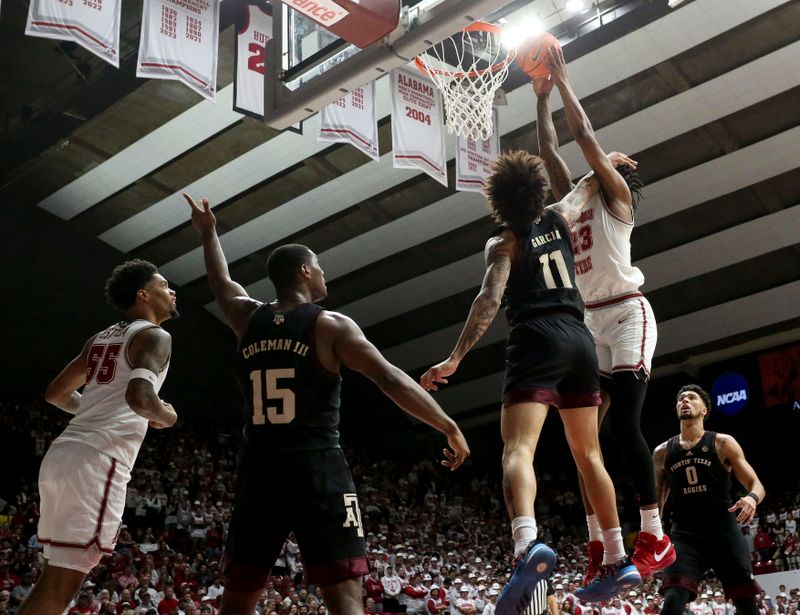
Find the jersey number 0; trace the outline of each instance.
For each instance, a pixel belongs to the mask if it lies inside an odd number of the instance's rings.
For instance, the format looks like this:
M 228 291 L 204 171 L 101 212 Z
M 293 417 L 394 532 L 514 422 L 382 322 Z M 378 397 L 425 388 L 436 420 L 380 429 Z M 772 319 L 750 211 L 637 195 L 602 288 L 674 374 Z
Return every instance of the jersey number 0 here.
M 294 378 L 295 374 L 294 368 L 283 369 L 253 370 L 250 375 L 253 391 L 253 425 L 265 425 L 265 415 L 263 410 L 264 398 L 268 402 L 272 400 L 282 400 L 281 409 L 276 406 L 267 406 L 266 419 L 273 424 L 288 424 L 295 418 L 295 394 L 291 389 L 278 387 L 278 379 Z

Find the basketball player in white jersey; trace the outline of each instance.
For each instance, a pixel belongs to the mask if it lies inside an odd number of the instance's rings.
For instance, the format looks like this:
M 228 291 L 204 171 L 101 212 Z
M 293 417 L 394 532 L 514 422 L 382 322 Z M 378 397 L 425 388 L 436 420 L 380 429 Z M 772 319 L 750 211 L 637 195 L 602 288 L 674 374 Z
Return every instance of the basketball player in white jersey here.
M 607 156 L 597 141 L 590 122 L 570 85 L 561 48 L 551 48 L 547 62 L 551 70 L 551 79 L 535 80 L 534 87 L 537 97 L 537 126 L 540 154 L 545 162 L 555 199 L 561 199 L 571 188 L 570 172 L 556 150 L 557 141 L 548 103 L 549 93 L 554 84 L 560 91 L 570 130 L 602 187 L 571 228 L 576 271 L 576 282 L 586 306 L 585 321 L 595 340 L 604 399 L 599 416 L 601 423 L 610 404 L 610 418 L 615 435 L 622 446 L 640 501 L 641 529 L 632 558 L 642 577 L 664 568 L 675 561 L 675 552 L 669 538 L 664 535 L 658 510 L 656 490 L 649 448 L 641 432 L 641 414 L 657 338 L 655 318 L 649 303 L 639 290 L 644 281 L 643 273 L 632 264 L 630 238 L 642 183 L 635 172 L 636 162 L 616 153 Z M 589 531 L 590 558 L 586 581 L 591 583 L 603 554 L 599 525 L 589 502 L 584 495 Z M 582 496 L 586 492 L 581 481 Z
M 157 396 L 165 379 L 171 351 L 171 337 L 158 325 L 177 314 L 175 294 L 153 264 L 142 260 L 131 260 L 115 268 L 106 285 L 108 303 L 126 313 L 126 319 L 92 336 L 81 351 L 48 386 L 45 397 L 48 402 L 74 416 L 62 434 L 54 440 L 42 462 L 39 477 L 41 512 L 37 535 L 44 548 L 45 565 L 41 577 L 18 611 L 18 615 L 60 615 L 83 583 L 86 575 L 105 554 L 113 552 L 122 519 L 127 483 L 148 426 L 158 429 L 172 426 L 177 420 L 175 409 Z

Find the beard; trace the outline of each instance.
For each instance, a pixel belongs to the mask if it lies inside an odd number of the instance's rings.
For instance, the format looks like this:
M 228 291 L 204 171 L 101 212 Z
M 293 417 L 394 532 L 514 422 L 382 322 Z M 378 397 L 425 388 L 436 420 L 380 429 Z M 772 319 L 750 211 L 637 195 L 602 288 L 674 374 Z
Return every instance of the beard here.
M 177 308 L 173 308 L 170 313 L 170 319 L 176 319 L 180 317 L 180 313 Z

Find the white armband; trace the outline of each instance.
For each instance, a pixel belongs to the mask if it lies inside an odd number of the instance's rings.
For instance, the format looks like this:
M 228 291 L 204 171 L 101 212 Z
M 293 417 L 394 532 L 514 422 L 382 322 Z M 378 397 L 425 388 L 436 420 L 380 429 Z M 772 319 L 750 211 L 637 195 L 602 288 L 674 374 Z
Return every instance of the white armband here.
M 137 368 L 131 371 L 130 380 L 137 379 L 143 379 L 151 383 L 154 388 L 157 386 L 158 380 L 158 376 L 150 370 L 143 368 Z

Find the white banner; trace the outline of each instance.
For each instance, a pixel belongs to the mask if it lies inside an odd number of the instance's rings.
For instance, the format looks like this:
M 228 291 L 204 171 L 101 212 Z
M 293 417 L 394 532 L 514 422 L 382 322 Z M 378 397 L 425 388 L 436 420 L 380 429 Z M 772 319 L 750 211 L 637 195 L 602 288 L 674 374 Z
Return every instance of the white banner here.
M 138 77 L 167 79 L 181 81 L 202 96 L 211 100 L 216 101 L 216 82 L 219 18 L 219 0 L 144 0 L 137 73 Z
M 119 68 L 119 53 L 121 0 L 31 0 L 28 15 L 25 33 L 32 36 L 71 41 L 76 43 L 114 66 Z
M 350 143 L 368 156 L 376 160 L 379 158 L 377 114 L 375 102 L 375 86 L 374 81 L 350 92 L 338 100 L 322 109 L 320 113 L 320 128 L 317 141 L 329 141 Z
M 456 190 L 467 191 L 481 192 L 486 180 L 490 174 L 490 164 L 499 157 L 500 145 L 500 139 L 498 117 L 498 111 L 496 107 L 492 111 L 493 132 L 489 140 L 473 140 L 466 137 L 456 136 Z
M 432 82 L 417 71 L 400 68 L 392 71 L 391 76 L 392 82 L 391 89 L 393 108 L 392 114 L 393 160 L 394 168 L 419 168 L 447 187 L 446 161 L 442 99 L 441 94 Z
M 241 28 L 237 31 L 236 42 L 234 97 L 233 109 L 259 119 L 263 119 L 264 105 L 265 45 L 272 37 L 272 15 L 265 10 L 257 6 L 247 5 L 240 8 L 246 12 Z

